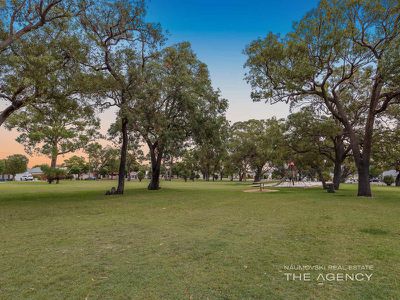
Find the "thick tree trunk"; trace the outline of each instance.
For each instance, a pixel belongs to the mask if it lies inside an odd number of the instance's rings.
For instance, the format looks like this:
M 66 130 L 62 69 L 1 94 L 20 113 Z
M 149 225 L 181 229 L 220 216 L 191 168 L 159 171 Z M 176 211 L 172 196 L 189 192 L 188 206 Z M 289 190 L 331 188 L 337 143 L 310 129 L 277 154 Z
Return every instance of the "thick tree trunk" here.
M 118 186 L 116 192 L 116 194 L 123 194 L 124 192 L 124 188 L 126 172 L 127 153 L 128 145 L 128 119 L 125 117 L 123 117 L 122 120 L 121 135 L 122 133 L 122 144 L 120 154 L 120 161 L 118 177 Z
M 371 197 L 372 195 L 370 183 L 369 172 L 370 157 L 371 153 L 372 145 L 373 121 L 373 118 L 370 117 L 367 123 L 363 145 L 363 150 L 361 153 L 360 145 L 358 142 L 355 132 L 351 129 L 350 134 L 350 138 L 352 149 L 354 159 L 358 174 L 358 191 L 357 195 L 365 197 Z
M 368 162 L 362 161 L 358 166 L 357 164 L 358 176 L 358 196 L 371 197 L 372 195 L 370 182 L 369 173 L 369 160 Z
M 400 185 L 400 170 L 397 176 L 395 182 L 395 184 L 398 188 Z
M 153 145 L 152 145 L 148 147 L 150 148 L 151 165 L 152 171 L 151 176 L 151 180 L 148 186 L 148 190 L 156 190 L 160 189 L 160 183 L 159 185 L 160 179 L 161 168 L 162 156 L 162 152 L 160 149 L 156 149 L 157 147 Z M 156 150 L 158 150 L 157 152 L 156 154 Z

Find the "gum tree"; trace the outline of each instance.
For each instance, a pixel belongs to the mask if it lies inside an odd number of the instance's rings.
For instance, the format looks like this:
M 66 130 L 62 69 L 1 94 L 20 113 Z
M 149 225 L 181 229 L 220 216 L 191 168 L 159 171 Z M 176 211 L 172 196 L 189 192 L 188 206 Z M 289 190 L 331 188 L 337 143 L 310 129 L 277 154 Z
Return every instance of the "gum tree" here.
M 254 41 L 246 48 L 248 73 L 246 78 L 253 88 L 252 97 L 255 101 L 264 100 L 273 103 L 282 101 L 293 104 L 311 102 L 324 108 L 341 123 L 349 135 L 352 151 L 358 174 L 358 196 L 372 196 L 369 180 L 369 171 L 375 121 L 389 106 L 398 105 L 400 98 L 400 55 L 398 50 L 400 46 L 400 3 L 396 0 L 343 0 L 322 0 L 318 7 L 310 12 L 294 26 L 293 31 L 283 37 L 271 33 L 265 38 Z
M 19 154 L 15 154 L 15 155 L 8 156 L 5 161 L 5 168 L 4 173 L 13 175 L 13 179 L 15 179 L 15 175 L 18 173 L 22 173 L 26 171 L 27 170 L 27 166 L 29 161 L 27 157 L 23 155 Z
M 144 19 L 145 15 L 145 8 L 144 1 L 132 1 L 128 0 L 108 1 L 100 1 L 94 6 L 84 11 L 81 17 L 81 21 L 85 34 L 86 41 L 90 46 L 90 57 L 86 64 L 92 76 L 93 85 L 93 93 L 97 94 L 98 104 L 104 109 L 112 107 L 117 108 L 117 115 L 121 122 L 121 133 L 120 162 L 116 194 L 123 194 L 126 174 L 127 155 L 129 140 L 129 123 L 128 108 L 134 106 L 137 99 L 137 89 L 140 84 L 143 66 L 146 60 L 151 57 L 154 49 L 163 39 L 158 25 L 146 23 Z
M 161 164 L 167 149 L 171 149 L 177 145 L 181 145 L 190 142 L 195 137 L 205 124 L 224 113 L 227 107 L 227 102 L 219 98 L 219 93 L 212 88 L 207 66 L 198 59 L 192 50 L 189 43 L 182 43 L 163 49 L 159 55 L 147 63 L 144 69 L 145 78 L 143 86 L 140 87 L 142 92 L 140 99 L 136 105 L 131 110 L 131 114 L 134 118 L 133 123 L 133 129 L 139 133 L 149 149 L 151 165 L 151 181 L 148 187 L 149 191 L 159 189 L 159 181 L 161 170 Z
M 279 149 L 284 140 L 284 121 L 273 118 L 266 120 L 254 120 L 254 119 L 243 122 L 238 122 L 232 125 L 232 131 L 241 150 L 240 152 L 243 156 L 243 160 L 247 161 L 251 169 L 255 172 L 254 181 L 256 182 L 260 181 L 263 177 L 266 171 L 272 166 L 275 159 L 279 157 L 280 152 Z
M 88 105 L 84 105 L 75 99 L 67 98 L 62 95 L 52 94 L 48 100 L 34 105 L 30 105 L 19 112 L 14 114 L 7 122 L 6 126 L 9 130 L 15 128 L 19 134 L 16 140 L 25 146 L 25 151 L 29 154 L 37 154 L 49 156 L 51 160 L 50 168 L 55 168 L 57 165 L 57 160 L 60 155 L 70 153 L 82 148 L 89 142 L 99 137 L 98 132 L 100 125 L 99 119 L 95 116 L 95 112 L 92 107 Z
M 34 0 L 30 1 L 22 0 L 10 1 L 6 0 L 0 8 L 0 101 L 5 104 L 0 114 L 0 126 L 15 112 L 28 104 L 40 101 L 48 89 L 55 85 L 54 79 L 58 77 L 59 72 L 71 68 L 76 69 L 77 65 L 71 62 L 81 59 L 82 46 L 79 42 L 72 24 L 78 14 L 87 7 L 88 1 L 72 0 Z
M 287 139 L 289 147 L 300 155 L 308 153 L 313 153 L 314 157 L 323 156 L 318 160 L 325 159 L 329 159 L 334 166 L 333 171 L 333 180 L 334 188 L 338 190 L 343 179 L 343 175 L 347 175 L 343 172 L 345 159 L 351 154 L 351 148 L 348 141 L 348 138 L 339 122 L 333 118 L 328 116 L 319 114 L 311 107 L 304 107 L 299 111 L 288 116 L 287 127 Z
M 47 25 L 58 25 L 65 20 L 79 13 L 82 8 L 83 10 L 86 4 L 84 1 L 58 0 L 12 0 L 3 0 L 0 4 L 0 52 L 6 51 L 14 43 L 29 34 L 33 34 L 38 30 Z

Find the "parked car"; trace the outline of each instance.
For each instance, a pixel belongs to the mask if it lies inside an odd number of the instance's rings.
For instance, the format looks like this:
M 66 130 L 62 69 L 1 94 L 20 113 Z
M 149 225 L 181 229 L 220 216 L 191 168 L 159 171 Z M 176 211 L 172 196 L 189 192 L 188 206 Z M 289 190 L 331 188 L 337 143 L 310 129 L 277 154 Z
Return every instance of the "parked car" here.
M 21 176 L 20 181 L 33 181 L 34 179 L 32 175 L 33 174 L 25 174 Z

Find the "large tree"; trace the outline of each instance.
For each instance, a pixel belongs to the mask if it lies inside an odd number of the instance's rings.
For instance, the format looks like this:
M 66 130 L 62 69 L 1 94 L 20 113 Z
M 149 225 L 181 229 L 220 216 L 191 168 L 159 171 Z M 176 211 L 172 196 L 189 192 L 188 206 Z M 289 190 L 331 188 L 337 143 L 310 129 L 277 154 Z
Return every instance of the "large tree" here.
M 78 69 L 77 61 L 82 59 L 83 48 L 72 26 L 72 17 L 83 8 L 77 1 L 20 1 L 6 1 L 5 8 L 0 9 L 1 20 L 0 25 L 0 99 L 2 106 L 0 113 L 0 126 L 17 110 L 31 103 L 40 102 L 45 94 L 55 86 L 59 86 L 59 84 L 69 72 Z M 48 23 L 48 26 L 43 26 Z
M 66 98 L 62 95 L 53 94 L 47 101 L 28 106 L 21 111 L 13 115 L 7 122 L 6 126 L 10 129 L 14 128 L 20 133 L 16 140 L 20 143 L 23 144 L 27 153 L 45 155 L 51 158 L 51 167 L 55 168 L 57 164 L 57 158 L 61 155 L 73 152 L 84 147 L 89 142 L 94 139 L 98 138 L 98 131 L 100 124 L 99 118 L 95 117 L 95 112 L 90 105 L 86 105 L 73 98 Z
M 192 156 L 196 160 L 198 167 L 204 178 L 207 182 L 211 177 L 214 181 L 216 176 L 219 176 L 221 180 L 223 176 L 223 163 L 227 154 L 227 141 L 229 137 L 230 126 L 228 121 L 225 119 L 224 115 L 219 117 L 210 119 L 207 123 L 202 126 L 201 130 L 198 129 L 195 140 L 195 144 L 191 152 Z
M 63 165 L 67 168 L 67 173 L 71 175 L 77 175 L 77 179 L 80 180 L 83 173 L 88 172 L 89 168 L 89 166 L 84 157 L 83 157 L 75 155 L 65 160 Z
M 267 170 L 273 166 L 274 160 L 278 159 L 280 154 L 279 148 L 282 146 L 284 139 L 284 121 L 273 118 L 266 120 L 254 120 L 254 119 L 243 122 L 238 122 L 232 125 L 232 132 L 237 144 L 239 144 L 238 149 L 241 149 L 236 155 L 240 154 L 244 157 L 241 158 L 248 163 L 250 168 L 255 173 L 254 180 L 255 182 L 260 181 Z
M 334 187 L 337 191 L 346 172 L 342 172 L 344 162 L 351 153 L 351 148 L 348 141 L 348 138 L 343 128 L 338 121 L 331 117 L 319 113 L 311 107 L 305 107 L 298 112 L 288 116 L 287 127 L 287 142 L 291 150 L 299 154 L 313 153 L 317 162 L 317 156 L 323 156 L 322 160 L 327 159 L 331 161 L 334 166 L 333 173 L 333 181 Z
M 145 23 L 145 8 L 144 1 L 137 1 L 123 0 L 113 1 L 101 0 L 97 5 L 85 10 L 81 18 L 81 23 L 84 29 L 86 39 L 90 47 L 90 58 L 86 64 L 93 74 L 92 78 L 95 86 L 94 92 L 98 94 L 99 103 L 102 108 L 116 107 L 118 116 L 121 121 L 121 136 L 120 161 L 118 183 L 116 194 L 123 194 L 126 172 L 127 155 L 129 140 L 128 134 L 129 126 L 128 107 L 133 106 L 137 99 L 137 90 L 141 80 L 141 73 L 146 60 L 152 56 L 154 48 L 163 40 L 159 26 L 155 24 Z
M 359 177 L 358 196 L 372 196 L 369 180 L 369 171 L 375 121 L 389 106 L 398 104 L 400 100 L 400 53 L 400 3 L 396 0 L 324 0 L 294 26 L 294 30 L 282 38 L 272 33 L 265 38 L 254 41 L 245 49 L 249 59 L 246 64 L 249 70 L 247 78 L 253 89 L 252 96 L 254 100 L 264 100 L 274 103 L 281 101 L 293 103 L 305 103 L 312 102 L 328 110 L 343 125 L 349 136 L 353 155 Z
M 17 173 L 22 173 L 26 171 L 27 170 L 27 166 L 29 161 L 27 157 L 23 155 L 19 154 L 15 154 L 15 155 L 8 156 L 5 161 L 5 168 L 4 173 L 8 174 L 13 175 L 13 179 Z
M 159 190 L 159 180 L 161 169 L 161 164 L 166 150 L 171 149 L 176 145 L 180 145 L 193 139 L 208 121 L 223 114 L 227 106 L 226 100 L 220 100 L 219 93 L 212 88 L 207 66 L 198 59 L 192 50 L 189 43 L 182 43 L 174 46 L 168 47 L 161 51 L 160 56 L 153 59 L 147 63 L 144 69 L 145 78 L 144 83 L 140 88 L 142 92 L 140 100 L 131 110 L 131 114 L 134 118 L 133 127 L 142 137 L 149 149 L 151 164 L 151 181 L 148 186 L 149 190 Z

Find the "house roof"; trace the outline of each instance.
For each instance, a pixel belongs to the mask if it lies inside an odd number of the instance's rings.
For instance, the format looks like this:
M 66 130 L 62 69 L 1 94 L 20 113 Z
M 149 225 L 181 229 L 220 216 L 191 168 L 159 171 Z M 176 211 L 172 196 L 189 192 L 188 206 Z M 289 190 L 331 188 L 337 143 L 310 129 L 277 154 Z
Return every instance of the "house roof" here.
M 43 174 L 43 172 L 40 167 L 34 167 L 36 168 L 29 169 L 26 171 L 32 174 Z

